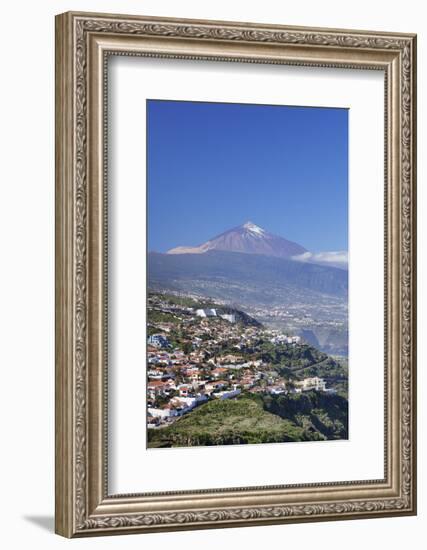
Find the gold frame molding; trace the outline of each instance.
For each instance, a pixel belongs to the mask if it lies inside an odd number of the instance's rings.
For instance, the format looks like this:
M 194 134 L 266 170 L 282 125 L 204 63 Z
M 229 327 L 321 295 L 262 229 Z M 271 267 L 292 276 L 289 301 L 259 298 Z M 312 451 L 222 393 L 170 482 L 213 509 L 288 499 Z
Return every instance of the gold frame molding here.
M 70 12 L 56 16 L 56 510 L 56 533 L 68 537 L 240 526 L 407 515 L 416 514 L 416 155 L 416 35 L 409 34 L 292 27 L 229 22 L 188 20 Z M 385 387 L 385 479 L 352 482 L 120 495 L 109 495 L 107 486 L 106 317 L 106 222 L 106 61 L 109 55 L 130 55 L 254 63 L 295 64 L 303 66 L 361 68 L 385 71 L 385 180 L 386 196 L 385 219 L 386 342 Z

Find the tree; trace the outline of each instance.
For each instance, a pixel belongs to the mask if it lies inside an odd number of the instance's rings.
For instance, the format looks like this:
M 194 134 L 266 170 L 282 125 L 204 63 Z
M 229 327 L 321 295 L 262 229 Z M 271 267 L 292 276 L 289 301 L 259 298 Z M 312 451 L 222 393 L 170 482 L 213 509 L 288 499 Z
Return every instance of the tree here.
M 187 341 L 183 343 L 183 350 L 186 355 L 188 355 L 193 349 L 192 343 Z
M 169 399 L 166 397 L 162 395 L 157 395 L 159 396 L 156 396 L 154 403 L 155 408 L 160 408 L 167 404 Z

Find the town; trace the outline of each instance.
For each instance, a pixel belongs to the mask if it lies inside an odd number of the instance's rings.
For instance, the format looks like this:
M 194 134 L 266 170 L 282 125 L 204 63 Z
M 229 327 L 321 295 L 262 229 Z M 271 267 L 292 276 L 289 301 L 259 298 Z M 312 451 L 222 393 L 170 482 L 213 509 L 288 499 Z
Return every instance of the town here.
M 312 391 L 336 394 L 337 390 L 332 382 L 316 374 L 315 367 L 335 365 L 326 355 L 310 348 L 297 336 L 266 328 L 257 321 L 243 312 L 221 304 L 204 303 L 193 298 L 150 292 L 148 300 L 147 372 L 147 427 L 153 430 L 170 425 L 199 406 L 211 400 L 237 399 L 241 393 L 280 395 L 295 394 Z M 312 372 L 314 367 L 314 375 L 306 375 L 308 369 Z

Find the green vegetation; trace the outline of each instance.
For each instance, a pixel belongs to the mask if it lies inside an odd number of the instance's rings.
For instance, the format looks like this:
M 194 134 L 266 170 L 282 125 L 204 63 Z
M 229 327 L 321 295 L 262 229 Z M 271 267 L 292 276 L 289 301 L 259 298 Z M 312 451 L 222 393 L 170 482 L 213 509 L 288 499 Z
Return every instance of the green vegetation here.
M 181 319 L 177 316 L 171 313 L 167 312 L 160 311 L 155 309 L 149 309 L 149 323 L 170 323 L 177 324 L 181 322 Z
M 148 447 L 204 446 L 236 444 L 246 444 L 335 439 L 347 438 L 347 402 L 337 395 L 320 395 L 313 391 L 307 394 L 294 394 L 287 396 L 267 396 L 243 394 L 237 399 L 211 401 L 197 408 L 168 427 L 148 430 Z
M 190 297 L 170 294 L 164 293 L 154 293 L 150 291 L 150 296 L 156 296 L 168 302 L 173 305 L 176 305 L 186 307 L 199 307 L 198 302 L 194 299 Z
M 317 377 L 323 378 L 326 382 L 328 387 L 334 388 L 342 397 L 347 398 L 348 394 L 348 366 L 347 362 L 335 359 L 309 345 L 303 345 L 295 346 L 288 344 L 275 345 L 268 342 L 263 342 L 256 351 L 253 356 L 271 364 L 271 368 L 275 370 L 282 376 L 292 381 L 303 380 L 304 378 Z
M 284 367 L 288 367 L 293 369 L 298 368 L 303 368 L 325 360 L 329 357 L 324 353 L 310 346 L 306 345 L 293 346 L 292 344 L 273 344 L 269 342 L 263 342 L 260 346 L 257 356 L 265 362 L 275 365 L 280 365 Z
M 326 381 L 328 387 L 332 387 L 343 397 L 348 398 L 348 366 L 342 364 L 336 360 L 329 357 L 326 360 L 297 371 L 298 378 L 304 378 L 316 376 L 322 378 Z
M 253 399 L 266 411 L 279 416 L 292 422 L 301 427 L 317 432 L 326 439 L 346 439 L 348 436 L 348 402 L 346 398 L 337 394 L 326 394 L 322 392 L 311 391 L 297 394 L 278 395 L 274 396 L 266 394 L 249 394 L 247 398 Z
M 290 422 L 265 411 L 255 402 L 249 399 L 241 400 L 215 400 L 202 405 L 167 428 L 148 430 L 148 447 L 155 447 L 217 445 L 278 442 L 289 441 L 300 441 L 303 437 L 303 430 L 295 426 Z

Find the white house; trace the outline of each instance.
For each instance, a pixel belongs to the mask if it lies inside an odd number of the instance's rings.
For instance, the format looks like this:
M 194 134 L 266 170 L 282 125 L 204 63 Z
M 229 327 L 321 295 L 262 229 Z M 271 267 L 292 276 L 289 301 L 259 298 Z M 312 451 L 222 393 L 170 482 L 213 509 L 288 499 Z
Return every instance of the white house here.
M 312 377 L 310 378 L 305 378 L 301 383 L 303 391 L 315 390 L 318 391 L 325 391 L 326 389 L 326 383 L 324 379 L 317 377 Z
M 275 336 L 270 339 L 270 342 L 274 344 L 284 344 L 282 343 L 289 344 L 296 344 L 300 343 L 301 339 L 299 336 L 289 336 L 281 334 Z
M 230 314 L 224 313 L 220 315 L 221 318 L 230 322 L 231 323 L 235 323 L 236 321 L 236 315 L 234 314 Z
M 227 390 L 216 393 L 213 393 L 212 396 L 218 399 L 222 400 L 234 397 L 241 393 L 240 389 L 237 388 L 232 390 Z
M 174 408 L 169 405 L 167 405 L 163 408 L 153 408 L 149 407 L 148 409 L 148 413 L 153 417 L 166 418 L 179 416 L 180 412 L 175 408 Z
M 176 397 L 172 400 L 174 404 L 178 404 L 182 406 L 182 405 L 189 408 L 193 408 L 203 402 L 207 401 L 207 396 L 203 395 L 196 395 L 198 396 L 190 397 Z
M 273 395 L 278 395 L 286 393 L 286 389 L 284 387 L 280 386 L 277 386 L 269 388 L 269 393 Z
M 217 312 L 216 309 L 210 308 L 212 309 L 197 309 L 196 311 L 196 315 L 199 317 L 204 317 L 202 318 L 211 317 L 215 317 L 217 316 Z
M 178 411 L 178 415 L 182 415 L 185 414 L 193 409 L 197 406 L 204 402 L 208 399 L 206 395 L 198 395 L 194 397 L 174 397 L 171 401 L 171 406 L 175 407 Z
M 150 369 L 149 371 L 148 369 L 147 375 L 150 379 L 159 380 L 160 380 L 167 377 L 168 375 L 162 371 L 157 369 Z

